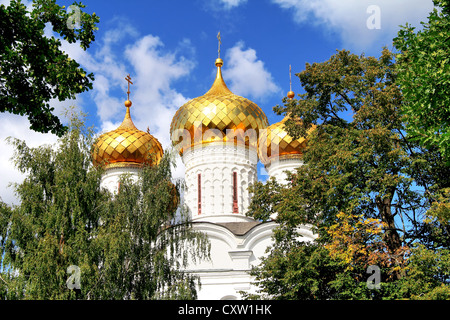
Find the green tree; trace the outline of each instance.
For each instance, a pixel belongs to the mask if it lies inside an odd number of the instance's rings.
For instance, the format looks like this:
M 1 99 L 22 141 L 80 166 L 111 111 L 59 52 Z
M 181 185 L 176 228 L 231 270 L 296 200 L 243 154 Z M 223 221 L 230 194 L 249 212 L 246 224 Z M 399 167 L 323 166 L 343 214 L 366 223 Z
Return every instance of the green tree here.
M 407 262 L 406 269 L 406 276 L 401 279 L 398 290 L 401 296 L 417 300 L 450 300 L 450 250 L 447 248 L 439 248 L 429 249 L 418 242 L 411 250 L 411 254 Z
M 417 232 L 427 236 L 424 243 L 429 249 L 443 246 L 448 248 L 450 244 L 449 236 L 450 230 L 448 223 L 450 215 L 450 182 L 448 170 L 450 162 L 450 101 L 449 97 L 450 71 L 449 63 L 450 19 L 450 4 L 448 0 L 433 0 L 435 7 L 430 14 L 426 23 L 422 22 L 423 29 L 415 33 L 415 27 L 408 24 L 401 29 L 394 41 L 395 48 L 399 51 L 396 55 L 398 76 L 397 81 L 402 91 L 405 102 L 402 107 L 406 131 L 410 139 L 418 141 L 422 147 L 428 150 L 434 150 L 418 161 L 425 161 L 433 164 L 429 174 L 433 176 L 434 183 L 429 183 L 427 190 L 431 206 L 427 215 L 435 218 L 419 226 Z M 420 163 L 418 167 L 423 167 Z M 419 173 L 421 168 L 417 168 Z
M 393 54 L 385 48 L 379 58 L 358 56 L 345 50 L 339 51 L 324 63 L 306 64 L 306 68 L 297 75 L 305 91 L 298 99 L 284 100 L 284 105 L 273 108 L 278 113 L 291 113 L 291 119 L 300 118 L 301 122 L 290 120 L 286 122 L 288 132 L 294 137 L 305 136 L 313 124 L 318 127 L 308 135 L 308 144 L 303 157 L 304 164 L 288 177 L 287 184 L 281 185 L 272 180 L 265 183 L 258 182 L 251 187 L 254 196 L 248 214 L 264 220 L 276 211 L 279 225 L 274 234 L 275 243 L 261 265 L 252 272 L 262 285 L 262 293 L 274 297 L 305 299 L 364 299 L 404 297 L 398 288 L 400 281 L 407 273 L 402 266 L 407 264 L 407 248 L 414 241 L 428 242 L 430 247 L 445 245 L 444 238 L 448 239 L 447 226 L 437 221 L 433 224 L 423 222 L 425 214 L 438 197 L 440 188 L 448 183 L 449 168 L 444 165 L 436 149 L 425 149 L 405 136 L 402 109 L 403 102 L 401 92 L 396 82 L 397 77 Z M 376 236 L 378 245 L 374 246 L 374 239 L 364 234 L 355 238 L 356 234 L 342 232 L 344 225 L 338 216 L 342 213 L 359 219 L 350 219 L 347 225 L 358 231 L 361 224 L 377 220 L 381 228 Z M 380 291 L 368 290 L 364 279 L 368 278 L 366 271 L 371 263 L 379 264 L 384 274 Z M 319 238 L 312 244 L 301 244 L 297 228 L 298 224 L 311 224 Z M 342 255 L 331 249 L 334 242 L 343 243 L 350 239 L 358 239 L 359 243 L 347 242 L 348 247 L 360 248 L 360 254 Z M 446 235 L 429 239 L 430 234 Z M 330 228 L 341 232 L 329 234 Z M 318 255 L 325 260 L 319 262 Z M 353 264 L 352 272 L 347 268 Z M 297 284 L 300 279 L 305 285 Z
M 171 158 L 169 154 L 165 155 L 159 166 L 144 168 L 135 185 L 128 176 L 123 176 L 119 194 L 115 196 L 100 187 L 102 168 L 92 166 L 91 156 L 93 133 L 82 125 L 83 121 L 73 118 L 67 133 L 60 138 L 56 146 L 44 146 L 29 148 L 24 141 L 10 139 L 16 150 L 14 160 L 18 169 L 26 175 L 25 181 L 14 186 L 21 203 L 16 207 L 0 206 L 0 236 L 2 257 L 0 287 L 1 298 L 12 299 L 119 299 L 196 298 L 195 277 L 180 270 L 188 261 L 188 256 L 201 258 L 207 255 L 208 245 L 204 238 L 192 230 L 183 215 L 177 214 L 179 183 L 171 184 Z M 72 290 L 66 285 L 69 275 L 67 270 L 71 265 L 79 267 L 81 288 Z
M 415 28 L 407 24 L 398 32 L 398 36 L 394 40 L 394 45 L 399 52 L 396 56 L 398 72 L 397 82 L 402 90 L 405 102 L 402 109 L 406 117 L 406 128 L 409 136 L 427 147 L 435 146 L 450 165 L 450 57 L 450 4 L 448 0 L 433 0 L 435 7 L 428 17 L 428 22 L 422 22 L 423 29 L 415 32 Z
M 79 63 L 69 57 L 61 48 L 61 41 L 54 37 L 45 37 L 44 32 L 45 25 L 51 25 L 53 31 L 70 43 L 79 42 L 80 47 L 86 50 L 94 39 L 94 31 L 98 29 L 96 25 L 99 21 L 98 16 L 94 13 L 90 15 L 80 10 L 86 6 L 75 2 L 71 7 L 72 11 L 68 11 L 65 7 L 57 5 L 55 0 L 34 0 L 32 9 L 29 13 L 20 0 L 12 0 L 8 6 L 0 5 L 0 112 L 9 112 L 15 114 L 28 116 L 31 130 L 42 132 L 50 132 L 61 136 L 67 129 L 53 113 L 54 109 L 49 102 L 52 98 L 61 101 L 75 98 L 76 94 L 92 89 L 93 74 L 88 74 L 80 67 Z
M 288 130 L 293 136 L 304 135 L 313 123 L 319 127 L 311 134 L 309 146 L 304 158 L 306 165 L 298 171 L 298 185 L 305 183 L 317 184 L 317 195 L 323 203 L 316 204 L 310 209 L 325 219 L 334 218 L 339 211 L 364 215 L 368 218 L 377 218 L 386 224 L 384 240 L 393 252 L 401 246 L 401 239 L 393 217 L 407 211 L 405 207 L 420 208 L 420 195 L 411 188 L 413 180 L 409 171 L 411 162 L 408 151 L 409 142 L 402 135 L 403 125 L 399 111 L 402 101 L 401 93 L 395 82 L 396 76 L 392 53 L 384 49 L 379 59 L 372 57 L 358 56 L 344 50 L 340 51 L 324 63 L 307 64 L 305 70 L 298 74 L 300 81 L 306 92 L 299 99 L 288 102 L 284 108 L 276 108 L 277 111 L 290 112 L 303 120 L 298 126 L 292 120 L 287 123 Z M 307 197 L 315 197 L 309 193 Z

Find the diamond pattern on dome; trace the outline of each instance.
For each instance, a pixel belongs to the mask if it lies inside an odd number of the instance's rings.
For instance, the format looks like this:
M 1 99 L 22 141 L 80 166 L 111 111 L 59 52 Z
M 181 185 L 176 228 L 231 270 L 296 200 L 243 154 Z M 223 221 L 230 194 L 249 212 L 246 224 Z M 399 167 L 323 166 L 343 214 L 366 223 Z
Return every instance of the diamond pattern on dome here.
M 301 157 L 306 146 L 307 140 L 302 137 L 294 140 L 287 132 L 285 129 L 285 123 L 289 117 L 287 115 L 283 120 L 270 126 L 260 135 L 259 140 L 258 156 L 263 164 L 267 164 L 271 162 L 271 160 L 277 157 L 281 158 L 284 157 Z
M 255 130 L 257 136 L 260 129 L 265 129 L 268 125 L 268 120 L 261 108 L 251 101 L 243 97 L 233 94 L 226 86 L 222 78 L 220 66 L 218 68 L 216 79 L 211 88 L 205 95 L 193 99 L 188 102 L 178 109 L 173 118 L 170 129 L 171 136 L 174 138 L 178 136 L 178 140 L 173 142 L 179 149 L 181 154 L 184 149 L 197 144 L 201 144 L 216 141 L 227 141 L 226 135 L 228 130 L 242 129 L 244 132 L 251 129 Z M 207 139 L 203 140 L 203 134 L 210 129 L 215 129 L 219 130 L 223 133 L 223 137 L 217 137 L 213 138 L 211 133 L 207 135 Z M 188 130 L 191 136 L 185 139 L 176 132 L 178 130 Z M 249 144 L 257 147 L 257 139 Z M 201 130 L 202 135 L 194 134 Z
M 144 164 L 158 164 L 162 157 L 163 153 L 162 147 L 158 140 L 148 133 L 137 129 L 132 122 L 129 113 L 127 109 L 127 114 L 121 126 L 115 130 L 102 134 L 94 145 L 92 155 L 94 165 L 105 165 L 106 168 L 114 167 L 133 166 L 140 166 Z

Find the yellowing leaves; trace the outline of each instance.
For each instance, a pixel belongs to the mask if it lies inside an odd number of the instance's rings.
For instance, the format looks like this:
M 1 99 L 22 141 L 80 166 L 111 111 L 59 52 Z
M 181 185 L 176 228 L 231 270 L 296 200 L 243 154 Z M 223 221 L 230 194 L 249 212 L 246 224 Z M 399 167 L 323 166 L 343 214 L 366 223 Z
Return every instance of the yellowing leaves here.
M 377 265 L 384 268 L 389 268 L 389 273 L 400 272 L 403 270 L 404 261 L 403 256 L 409 248 L 403 247 L 394 253 L 389 251 L 387 246 L 383 239 L 386 224 L 378 219 L 369 218 L 364 220 L 363 215 L 357 215 L 340 212 L 336 215 L 338 221 L 326 230 L 331 237 L 331 241 L 325 247 L 329 252 L 332 258 L 341 262 L 346 265 L 345 271 L 350 271 L 356 268 L 366 268 L 370 265 Z
M 426 217 L 424 222 L 429 223 L 436 219 L 438 221 L 442 224 L 446 225 L 450 224 L 450 188 L 443 188 L 440 193 L 437 194 L 435 200 L 432 204 L 430 209 L 427 212 Z

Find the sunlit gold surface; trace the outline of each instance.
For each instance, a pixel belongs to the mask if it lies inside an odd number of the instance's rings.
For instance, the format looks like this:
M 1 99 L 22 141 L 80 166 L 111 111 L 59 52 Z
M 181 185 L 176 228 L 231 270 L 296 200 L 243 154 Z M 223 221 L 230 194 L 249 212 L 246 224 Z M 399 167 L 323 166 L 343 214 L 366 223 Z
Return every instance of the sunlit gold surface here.
M 306 146 L 307 140 L 302 137 L 297 139 L 293 139 L 286 130 L 285 123 L 289 118 L 287 115 L 282 121 L 270 125 L 261 135 L 259 139 L 259 145 L 258 154 L 259 158 L 263 164 L 267 164 L 271 162 L 272 159 L 277 158 L 282 159 L 291 158 L 301 158 L 304 150 Z
M 196 144 L 202 144 L 214 141 L 227 141 L 227 130 L 243 129 L 238 131 L 245 134 L 250 128 L 258 135 L 260 129 L 265 129 L 268 125 L 268 121 L 266 116 L 259 106 L 246 98 L 233 94 L 227 87 L 223 79 L 221 69 L 224 60 L 218 58 L 215 63 L 217 67 L 217 73 L 215 81 L 209 91 L 205 94 L 191 100 L 185 104 L 178 110 L 173 118 L 170 130 L 174 145 L 176 145 L 182 154 L 183 150 Z M 178 130 L 188 130 L 191 140 L 183 139 L 178 135 L 173 133 Z M 254 140 L 255 148 L 257 144 L 257 136 Z M 218 135 L 211 135 L 212 132 L 220 133 Z M 209 130 L 209 134 L 203 134 Z M 216 129 L 212 131 L 209 129 Z
M 290 85 L 290 89 L 287 94 L 287 96 L 289 99 L 293 99 L 295 97 L 295 93 L 292 90 L 292 84 L 291 69 L 291 65 L 289 65 L 289 71 Z
M 158 140 L 148 133 L 137 129 L 132 120 L 130 114 L 130 109 L 131 103 L 128 99 L 125 104 L 127 108 L 125 117 L 121 125 L 115 130 L 102 134 L 94 145 L 93 156 L 93 161 L 94 165 L 105 165 L 105 168 L 124 167 L 139 167 L 144 164 L 157 165 L 162 157 L 163 153 L 162 147 Z
M 287 94 L 287 96 L 290 100 L 291 99 L 295 97 L 295 93 L 293 91 L 289 91 Z

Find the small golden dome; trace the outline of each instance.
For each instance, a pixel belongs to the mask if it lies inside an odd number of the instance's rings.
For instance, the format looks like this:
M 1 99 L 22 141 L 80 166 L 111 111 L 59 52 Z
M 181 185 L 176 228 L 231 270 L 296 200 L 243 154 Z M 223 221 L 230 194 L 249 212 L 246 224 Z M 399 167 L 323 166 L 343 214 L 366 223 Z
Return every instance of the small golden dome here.
M 178 148 L 181 155 L 185 149 L 195 145 L 221 141 L 225 142 L 233 137 L 233 141 L 237 142 L 242 141 L 247 145 L 251 145 L 256 148 L 259 129 L 265 129 L 268 125 L 267 117 L 260 107 L 253 102 L 243 97 L 234 94 L 229 90 L 224 81 L 222 75 L 221 68 L 223 64 L 223 60 L 219 58 L 214 62 L 217 67 L 217 72 L 215 80 L 210 90 L 203 95 L 187 102 L 177 111 L 172 120 L 170 131 L 173 144 Z M 253 129 L 256 136 L 252 136 L 246 140 L 245 134 L 249 129 Z M 184 130 L 189 131 L 190 137 L 183 138 Z M 243 129 L 238 131 L 235 129 Z
M 127 100 L 124 105 L 127 107 L 125 117 L 121 125 L 115 130 L 102 134 L 95 143 L 92 156 L 94 165 L 103 165 L 107 168 L 120 167 L 140 167 L 145 164 L 150 165 L 158 165 L 163 155 L 163 150 L 159 141 L 149 133 L 137 129 L 131 119 L 130 112 L 131 101 Z
M 306 146 L 307 142 L 306 138 L 301 137 L 297 139 L 293 139 L 288 133 L 285 128 L 285 122 L 289 119 L 289 115 L 286 115 L 282 121 L 272 124 L 260 135 L 259 142 L 258 155 L 261 162 L 265 165 L 269 164 L 274 158 L 282 159 L 293 158 L 300 159 Z

